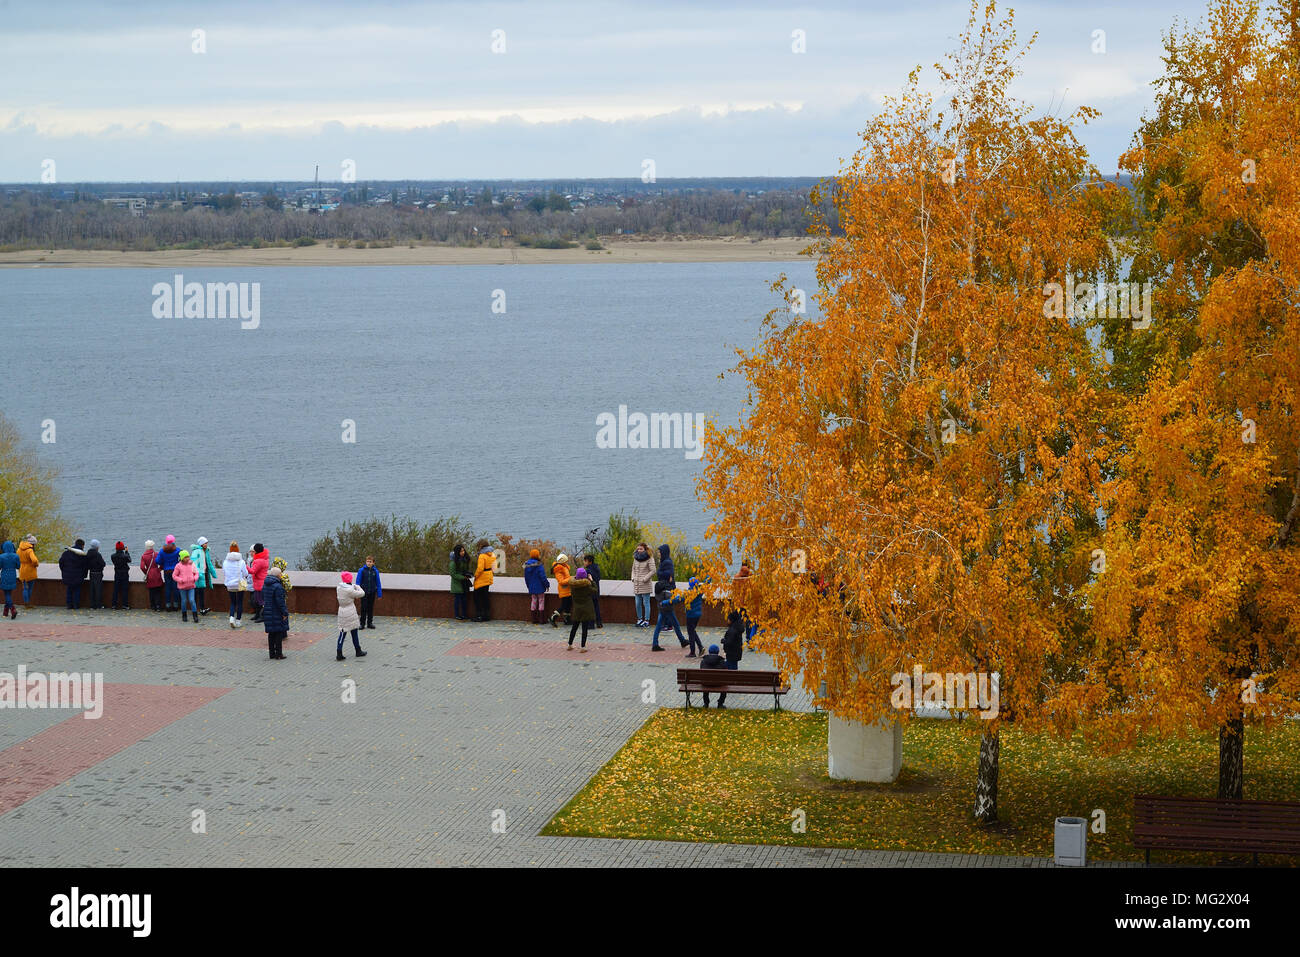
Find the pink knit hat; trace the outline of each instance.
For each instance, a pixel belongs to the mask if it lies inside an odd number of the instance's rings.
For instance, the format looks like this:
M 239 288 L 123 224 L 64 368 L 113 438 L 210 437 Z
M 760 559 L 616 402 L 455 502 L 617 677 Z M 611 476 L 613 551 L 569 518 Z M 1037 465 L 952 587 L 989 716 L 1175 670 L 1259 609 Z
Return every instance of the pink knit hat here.
M 341 574 L 342 583 L 351 584 L 353 580 L 353 576 L 351 572 L 345 571 Z
M 174 535 L 167 535 L 165 541 L 166 544 L 175 544 L 175 539 Z

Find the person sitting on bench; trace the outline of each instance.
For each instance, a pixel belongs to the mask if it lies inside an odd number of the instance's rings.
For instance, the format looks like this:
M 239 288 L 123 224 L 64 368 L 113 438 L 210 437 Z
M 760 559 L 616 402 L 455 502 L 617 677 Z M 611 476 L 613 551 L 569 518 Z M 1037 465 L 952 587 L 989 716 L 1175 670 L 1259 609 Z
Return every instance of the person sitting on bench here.
M 710 645 L 707 654 L 701 656 L 699 668 L 704 669 L 727 669 L 727 664 L 719 652 L 718 645 Z M 719 692 L 717 708 L 725 708 L 726 692 Z M 704 707 L 708 709 L 710 699 L 709 692 L 703 692 Z

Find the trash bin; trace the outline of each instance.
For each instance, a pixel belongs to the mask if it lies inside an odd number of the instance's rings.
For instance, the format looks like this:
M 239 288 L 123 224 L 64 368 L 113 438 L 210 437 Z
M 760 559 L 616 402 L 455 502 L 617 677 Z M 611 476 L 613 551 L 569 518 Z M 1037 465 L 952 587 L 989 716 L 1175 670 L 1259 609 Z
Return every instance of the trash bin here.
M 1055 821 L 1054 848 L 1055 865 L 1081 867 L 1086 865 L 1086 832 L 1087 822 L 1085 818 L 1075 817 L 1057 817 Z

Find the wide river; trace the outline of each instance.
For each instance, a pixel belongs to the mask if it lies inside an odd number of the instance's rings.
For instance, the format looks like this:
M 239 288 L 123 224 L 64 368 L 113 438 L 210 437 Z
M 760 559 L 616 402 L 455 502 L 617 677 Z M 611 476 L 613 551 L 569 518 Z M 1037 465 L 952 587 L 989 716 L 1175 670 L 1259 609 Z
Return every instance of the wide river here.
M 41 268 L 0 270 L 0 360 L 6 373 L 0 408 L 44 460 L 59 468 L 63 510 L 78 535 L 110 545 L 121 537 L 138 557 L 145 541 L 173 533 L 184 546 L 202 534 L 223 546 L 235 537 L 246 550 L 256 540 L 296 564 L 313 540 L 347 521 L 392 513 L 422 519 L 458 515 L 481 531 L 550 538 L 567 545 L 620 509 L 671 526 L 698 543 L 709 520 L 693 493 L 701 464 L 687 449 L 598 448 L 598 416 L 669 413 L 737 421 L 745 386 L 736 376 L 718 377 L 735 363 L 734 349 L 755 344 L 763 315 L 780 304 L 768 286 L 781 272 L 810 293 L 815 284 L 812 262 L 784 263 L 528 265 L 503 266 L 190 268 L 184 283 L 258 282 L 258 327 L 237 318 L 157 318 L 165 308 L 155 284 L 175 284 L 175 269 Z M 58 557 L 54 542 L 41 549 L 42 557 Z

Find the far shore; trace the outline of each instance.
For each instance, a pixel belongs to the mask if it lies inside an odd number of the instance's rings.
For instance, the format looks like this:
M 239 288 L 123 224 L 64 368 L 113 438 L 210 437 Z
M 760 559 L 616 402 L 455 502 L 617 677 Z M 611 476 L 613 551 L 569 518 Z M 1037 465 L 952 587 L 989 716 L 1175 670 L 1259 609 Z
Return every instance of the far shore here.
M 542 264 L 763 262 L 799 260 L 812 241 L 804 237 L 756 240 L 745 238 L 607 241 L 603 250 L 589 250 L 582 246 L 570 249 L 502 248 L 399 244 L 386 248 L 334 247 L 324 240 L 312 246 L 148 251 L 89 250 L 30 250 L 0 253 L 0 267 L 74 267 L 163 268 L 245 266 L 305 266 L 372 265 L 377 266 Z

